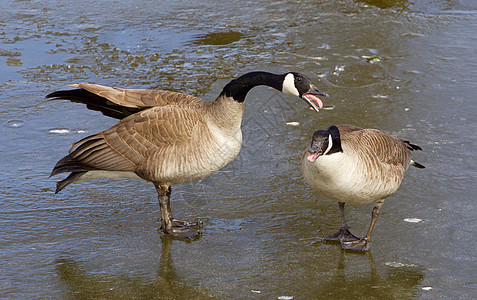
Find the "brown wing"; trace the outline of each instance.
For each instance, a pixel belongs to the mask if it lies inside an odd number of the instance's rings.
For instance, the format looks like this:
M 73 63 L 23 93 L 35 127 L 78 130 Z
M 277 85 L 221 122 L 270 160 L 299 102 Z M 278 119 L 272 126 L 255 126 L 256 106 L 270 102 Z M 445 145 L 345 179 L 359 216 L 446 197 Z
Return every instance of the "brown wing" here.
M 196 97 L 176 92 L 160 90 L 138 89 L 127 89 L 111 87 L 94 84 L 72 84 L 71 87 L 78 87 L 86 90 L 101 97 L 105 98 L 115 104 L 126 107 L 137 108 L 147 108 L 159 106 L 174 105 L 190 105 L 194 103 L 200 103 L 203 101 Z
M 411 158 L 411 152 L 402 140 L 384 132 L 374 129 L 366 129 L 363 135 L 362 142 L 365 146 L 373 147 L 376 155 L 380 162 L 404 168 L 405 171 L 410 164 Z
M 101 111 L 104 115 L 119 119 L 121 119 L 138 112 L 152 107 L 174 105 L 194 105 L 203 103 L 202 100 L 196 97 L 176 92 L 158 90 L 136 89 L 126 89 L 110 87 L 93 84 L 72 84 L 71 87 L 78 87 L 79 89 L 59 91 L 47 95 L 48 98 L 63 99 L 86 104 L 88 109 Z
M 158 161 L 169 160 L 179 154 L 180 151 L 187 152 L 192 145 L 194 135 L 202 135 L 198 132 L 206 130 L 207 126 L 195 109 L 165 106 L 152 108 L 126 118 L 111 128 L 94 135 L 85 138 L 73 144 L 70 150 L 70 154 L 61 161 L 68 159 L 62 164 L 58 163 L 51 175 L 66 172 L 76 172 L 93 170 L 124 171 L 135 172 L 142 175 L 146 173 L 153 172 L 151 164 L 151 157 Z M 70 166 L 76 164 L 76 169 L 67 168 L 63 167 L 67 161 Z
M 349 131 L 349 135 L 348 133 L 342 142 L 355 148 L 354 152 L 358 154 L 360 163 L 366 164 L 365 170 L 373 170 L 378 173 L 373 175 L 383 178 L 387 178 L 392 175 L 397 181 L 401 180 L 411 161 L 411 151 L 402 140 L 387 133 L 374 129 L 361 129 L 357 127 L 350 126 L 344 129 Z M 344 141 L 348 138 L 349 142 Z M 341 127 L 339 127 L 341 132 Z

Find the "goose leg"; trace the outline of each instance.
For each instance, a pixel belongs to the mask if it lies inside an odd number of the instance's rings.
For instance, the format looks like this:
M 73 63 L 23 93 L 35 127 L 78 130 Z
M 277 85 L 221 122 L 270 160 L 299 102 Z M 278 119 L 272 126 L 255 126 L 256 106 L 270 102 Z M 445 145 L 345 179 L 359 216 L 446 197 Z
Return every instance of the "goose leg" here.
M 339 202 L 340 213 L 341 215 L 342 226 L 338 232 L 324 238 L 325 241 L 341 241 L 339 242 L 348 241 L 352 241 L 359 240 L 359 238 L 352 234 L 349 230 L 350 227 L 348 225 L 345 218 L 345 214 L 344 209 L 345 203 L 341 202 Z
M 169 234 L 175 237 L 182 239 L 188 239 L 192 240 L 201 234 L 200 229 L 203 223 L 199 220 L 181 220 L 172 218 L 172 213 L 170 205 L 170 201 L 171 189 L 170 185 L 160 184 L 155 184 L 158 195 L 158 200 L 160 205 L 161 217 L 160 221 L 161 223 L 161 230 L 165 233 Z
M 374 227 L 379 215 L 380 209 L 383 203 L 383 201 L 378 201 L 373 209 L 372 214 L 372 218 L 370 226 L 368 232 L 365 237 L 360 240 L 356 241 L 342 241 L 341 244 L 343 250 L 348 250 L 365 251 L 369 249 L 369 244 L 371 239 L 371 235 Z

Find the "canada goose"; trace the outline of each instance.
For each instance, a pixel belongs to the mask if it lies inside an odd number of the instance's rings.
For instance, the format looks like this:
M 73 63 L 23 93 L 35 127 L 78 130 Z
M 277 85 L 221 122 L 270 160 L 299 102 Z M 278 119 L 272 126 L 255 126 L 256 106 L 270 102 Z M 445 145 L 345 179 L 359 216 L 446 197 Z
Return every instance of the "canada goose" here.
M 394 193 L 400 185 L 406 171 L 410 164 L 422 169 L 424 166 L 415 162 L 411 158 L 413 150 L 422 150 L 420 147 L 376 129 L 364 129 L 349 125 L 338 125 L 314 132 L 311 145 L 305 152 L 301 161 L 301 171 L 305 180 L 312 189 L 332 200 L 338 201 L 341 215 L 342 227 L 337 233 L 324 238 L 326 240 L 336 240 L 340 241 L 342 248 L 363 251 L 368 250 L 371 234 L 379 214 L 379 210 L 385 199 Z M 345 203 L 354 204 L 364 204 L 375 201 L 370 227 L 365 237 L 360 239 L 350 233 L 345 218 L 344 209 Z
M 89 109 L 101 111 L 104 115 L 119 119 L 118 123 L 111 128 L 85 138 L 73 144 L 68 155 L 57 162 L 50 176 L 62 173 L 70 173 L 67 178 L 57 183 L 56 194 L 69 184 L 99 178 L 139 178 L 153 183 L 157 191 L 161 214 L 161 228 L 164 232 L 179 238 L 193 238 L 200 233 L 201 221 L 184 221 L 173 218 L 170 206 L 171 185 L 196 181 L 212 174 L 227 165 L 238 155 L 242 141 L 241 124 L 244 108 L 244 101 L 249 90 L 258 85 L 270 86 L 284 93 L 294 95 L 303 99 L 317 112 L 323 105 L 318 96 L 328 96 L 316 88 L 306 76 L 295 72 L 278 75 L 266 72 L 251 72 L 229 82 L 213 102 L 205 102 L 198 98 L 176 92 L 139 89 L 123 89 L 91 84 L 77 84 L 69 85 L 80 89 L 52 92 L 47 98 L 63 99 L 86 104 Z

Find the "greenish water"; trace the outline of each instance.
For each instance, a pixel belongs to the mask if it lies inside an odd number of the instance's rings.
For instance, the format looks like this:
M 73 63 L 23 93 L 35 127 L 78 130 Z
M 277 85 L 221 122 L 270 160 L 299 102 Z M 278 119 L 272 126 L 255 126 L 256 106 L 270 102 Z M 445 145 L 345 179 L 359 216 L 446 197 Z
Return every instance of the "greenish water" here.
M 0 128 L 1 132 L 0 207 L 0 298 L 10 299 L 118 299 L 209 299 L 292 299 L 467 299 L 477 297 L 476 224 L 476 133 L 477 117 L 474 101 L 477 90 L 477 6 L 461 1 L 262 1 L 258 2 L 172 1 L 4 1 L 0 3 Z M 175 90 L 213 100 L 230 79 L 254 69 L 275 72 L 297 71 L 308 75 L 330 97 L 322 100 L 334 109 L 313 113 L 301 100 L 261 87 L 249 92 L 243 124 L 244 147 L 235 161 L 212 176 L 195 183 L 173 187 L 172 207 L 178 217 L 203 219 L 205 225 L 203 238 L 191 243 L 161 238 L 158 229 L 159 210 L 153 185 L 137 180 L 102 180 L 71 186 L 55 196 L 55 180 L 47 178 L 52 168 L 75 141 L 113 125 L 116 121 L 66 101 L 45 101 L 44 96 L 71 83 L 88 82 L 121 87 Z M 415 142 L 425 150 L 414 157 L 428 168 L 409 170 L 399 192 L 386 200 L 375 229 L 369 254 L 342 252 L 338 244 L 320 242 L 320 238 L 337 230 L 340 224 L 338 205 L 312 192 L 300 176 L 299 159 L 314 130 L 342 123 L 378 128 Z M 355 234 L 363 235 L 369 223 L 371 206 L 347 207 L 347 218 Z

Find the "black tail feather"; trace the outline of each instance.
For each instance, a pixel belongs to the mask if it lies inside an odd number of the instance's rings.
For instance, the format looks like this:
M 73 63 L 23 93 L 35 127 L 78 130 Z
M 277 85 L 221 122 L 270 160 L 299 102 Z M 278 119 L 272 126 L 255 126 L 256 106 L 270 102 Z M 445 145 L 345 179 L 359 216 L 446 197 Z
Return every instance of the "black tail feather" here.
M 425 166 L 412 160 L 411 163 L 411 165 L 415 166 L 414 167 L 422 169 L 426 167 Z
M 57 162 L 50 175 L 50 177 L 63 173 L 67 173 L 70 172 L 69 176 L 61 181 L 57 182 L 57 185 L 55 193 L 57 193 L 65 187 L 76 180 L 81 176 L 87 172 L 95 169 L 91 167 L 83 164 L 75 160 L 69 155 L 67 155 Z
M 102 112 L 105 115 L 114 118 L 118 119 L 122 119 L 141 110 L 142 109 L 137 108 L 133 108 L 125 107 L 115 104 L 103 97 L 99 96 L 84 89 L 80 88 L 81 89 L 66 90 L 56 91 L 51 93 L 46 96 L 46 98 L 53 98 L 53 100 L 60 100 L 58 99 L 68 100 L 73 102 L 86 104 L 88 109 Z
M 409 143 L 411 142 L 407 140 L 403 140 L 403 141 L 406 145 L 408 149 L 412 151 L 415 150 L 421 150 L 422 152 L 422 148 L 420 146 L 413 144 Z
M 55 194 L 56 194 L 62 190 L 65 187 L 71 183 L 72 183 L 81 176 L 87 172 L 85 171 L 81 171 L 83 172 L 74 172 L 70 173 L 68 177 L 58 182 L 57 182 Z
M 411 142 L 407 140 L 402 140 L 405 144 L 408 149 L 412 151 L 417 150 L 421 150 L 422 152 L 422 148 L 420 146 L 413 144 L 409 143 Z M 412 160 L 411 161 L 411 165 L 415 166 L 414 167 L 422 169 L 426 167 L 425 166 Z
M 57 162 L 50 175 L 50 177 L 58 174 L 70 172 L 84 172 L 96 169 L 86 165 L 85 165 L 71 158 L 71 155 L 67 155 Z

